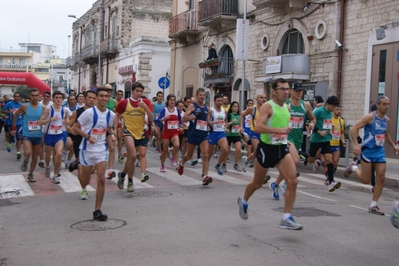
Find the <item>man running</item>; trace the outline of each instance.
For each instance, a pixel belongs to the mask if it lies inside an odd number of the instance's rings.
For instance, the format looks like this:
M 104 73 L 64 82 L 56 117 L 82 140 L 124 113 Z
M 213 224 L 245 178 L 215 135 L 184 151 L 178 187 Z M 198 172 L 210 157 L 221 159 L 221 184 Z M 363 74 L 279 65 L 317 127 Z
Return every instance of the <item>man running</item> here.
M 64 130 L 63 126 L 68 124 L 69 109 L 63 107 L 61 104 L 63 100 L 63 94 L 59 91 L 55 91 L 53 94 L 53 104 L 45 109 L 40 120 L 39 125 L 46 125 L 45 133 L 44 137 L 45 149 L 45 161 L 46 165 L 45 174 L 46 177 L 50 177 L 50 162 L 51 156 L 53 156 L 54 174 L 51 181 L 55 184 L 59 184 L 60 171 L 62 159 L 62 154 L 65 143 L 65 137 Z
M 106 221 L 108 217 L 107 215 L 102 213 L 101 208 L 104 196 L 105 188 L 105 179 L 104 177 L 108 159 L 107 148 L 106 132 L 108 132 L 113 141 L 116 142 L 116 136 L 113 128 L 113 124 L 115 116 L 116 115 L 105 107 L 109 99 L 108 89 L 104 88 L 98 88 L 96 92 L 97 98 L 97 102 L 96 106 L 88 109 L 80 115 L 77 122 L 74 126 L 74 131 L 84 138 L 80 145 L 80 153 L 81 175 L 78 176 L 83 188 L 89 185 L 93 166 L 95 167 L 97 174 L 97 185 L 95 206 L 92 219 L 100 221 Z M 82 125 L 84 125 L 82 130 Z
M 23 147 L 24 151 L 23 162 L 20 168 L 22 172 L 26 172 L 27 166 L 31 156 L 32 158 L 27 178 L 29 182 L 37 182 L 34 178 L 33 173 L 37 163 L 37 158 L 41 151 L 42 135 L 42 128 L 39 124 L 39 120 L 43 113 L 43 107 L 39 100 L 40 93 L 37 88 L 32 88 L 29 93 L 30 102 L 24 104 L 14 113 L 11 133 L 14 137 L 17 131 L 16 122 L 19 115 L 23 115 L 22 133 L 23 139 Z
M 261 107 L 256 125 L 255 126 L 255 131 L 261 133 L 261 140 L 257 147 L 253 181 L 247 185 L 244 195 L 238 198 L 239 214 L 242 219 L 248 219 L 248 200 L 256 190 L 262 187 L 265 175 L 267 174 L 269 168 L 276 166 L 284 178 L 287 183 L 287 190 L 285 196 L 285 201 L 284 212 L 279 227 L 284 229 L 301 230 L 303 226 L 295 222 L 291 214 L 292 209 L 295 199 L 297 183 L 296 170 L 295 163 L 289 151 L 287 140 L 287 135 L 291 132 L 290 121 L 290 115 L 289 110 L 286 104 L 290 88 L 288 82 L 283 79 L 278 79 L 273 82 L 272 87 L 273 99 L 269 101 Z
M 183 122 L 191 121 L 188 131 L 187 142 L 187 151 L 178 165 L 178 174 L 182 176 L 184 169 L 184 165 L 187 161 L 191 159 L 193 155 L 195 147 L 198 146 L 200 147 L 202 154 L 202 167 L 203 185 L 205 186 L 212 183 L 213 179 L 208 175 L 209 163 L 209 154 L 208 131 L 208 126 L 207 122 L 208 112 L 208 108 L 205 103 L 206 92 L 204 88 L 198 88 L 196 92 L 196 102 L 194 102 L 187 108 L 183 118 Z
M 50 91 L 45 91 L 43 94 L 42 100 L 41 102 L 43 106 L 43 108 L 45 108 L 52 105 L 51 96 L 51 95 Z M 40 160 L 38 164 L 40 168 L 45 168 L 44 153 L 45 148 L 44 145 L 44 141 L 42 141 L 41 147 L 41 151 L 39 155 Z M 43 139 L 45 134 L 46 128 L 45 126 L 42 126 L 42 133 Z
M 379 96 L 376 102 L 377 110 L 366 115 L 357 123 L 351 128 L 350 132 L 353 143 L 354 144 L 353 151 L 354 156 L 359 157 L 360 152 L 362 157 L 361 164 L 361 171 L 357 166 L 356 162 L 352 162 L 347 168 L 344 173 L 344 176 L 347 177 L 354 172 L 357 178 L 364 184 L 370 184 L 372 174 L 375 170 L 376 181 L 371 204 L 369 208 L 369 213 L 380 215 L 384 215 L 377 205 L 378 200 L 383 190 L 385 178 L 386 165 L 385 148 L 384 149 L 385 140 L 396 152 L 396 154 L 399 154 L 399 149 L 392 140 L 389 134 L 390 119 L 386 115 L 389 109 L 390 101 L 387 96 Z M 360 148 L 357 138 L 360 129 L 364 128 L 363 146 Z
M 153 112 L 154 120 L 154 124 L 156 127 L 156 132 L 155 134 L 158 152 L 161 153 L 162 153 L 161 141 L 163 128 L 163 124 L 157 120 L 162 109 L 163 110 L 165 108 L 165 104 L 163 100 L 163 95 L 164 95 L 162 91 L 158 91 L 156 95 L 156 100 L 153 105 Z
M 228 96 L 226 95 L 224 95 L 223 98 L 223 108 L 225 111 L 227 113 L 230 107 L 229 100 Z
M 122 143 L 123 145 L 122 138 L 122 133 L 121 129 L 122 125 L 122 119 L 124 118 L 121 118 L 118 123 L 118 126 L 116 130 L 117 134 L 117 139 L 118 157 L 118 162 L 122 164 L 124 160 L 124 158 L 122 154 Z M 116 107 L 123 98 L 123 94 L 124 95 L 122 90 L 118 90 L 116 93 L 115 104 Z
M 128 174 L 128 183 L 127 192 L 133 192 L 133 176 L 135 168 L 135 164 L 137 157 L 137 152 L 145 155 L 140 158 L 140 162 L 142 166 L 146 167 L 146 159 L 145 154 L 147 145 L 147 139 L 145 135 L 145 116 L 147 115 L 149 123 L 154 120 L 154 116 L 152 112 L 152 106 L 149 100 L 141 98 L 145 87 L 139 82 L 132 83 L 132 96 L 128 99 L 121 100 L 116 109 L 116 116 L 114 122 L 114 128 L 117 128 L 118 122 L 122 114 L 123 116 L 123 120 L 122 133 L 128 156 L 125 165 L 126 172 L 124 171 L 118 173 L 118 180 L 117 185 L 119 189 L 123 189 L 124 185 L 125 175 Z M 145 182 L 150 178 L 144 171 L 141 175 L 141 182 Z
M 18 161 L 22 156 L 20 152 L 21 143 L 22 117 L 21 115 L 18 115 L 15 126 L 16 133 L 15 136 L 11 134 L 11 127 L 13 123 L 13 121 L 14 113 L 22 106 L 22 102 L 20 100 L 21 96 L 19 92 L 15 92 L 13 95 L 13 101 L 10 101 L 5 104 L 4 109 L 1 111 L 8 116 L 7 125 L 9 136 L 7 148 L 7 152 L 11 152 L 12 144 L 12 143 L 15 143 L 15 139 L 16 141 L 17 157 Z
M 111 179 L 115 177 L 117 173 L 113 170 L 114 166 L 115 158 L 115 141 L 112 141 L 113 138 L 108 134 L 107 133 L 107 139 L 108 151 L 109 155 L 108 158 L 108 171 L 106 171 L 106 175 L 107 179 Z M 107 84 L 103 87 L 108 90 L 109 95 L 109 99 L 107 103 L 106 104 L 106 108 L 114 113 L 116 105 L 116 101 L 112 98 L 113 87 L 109 84 Z

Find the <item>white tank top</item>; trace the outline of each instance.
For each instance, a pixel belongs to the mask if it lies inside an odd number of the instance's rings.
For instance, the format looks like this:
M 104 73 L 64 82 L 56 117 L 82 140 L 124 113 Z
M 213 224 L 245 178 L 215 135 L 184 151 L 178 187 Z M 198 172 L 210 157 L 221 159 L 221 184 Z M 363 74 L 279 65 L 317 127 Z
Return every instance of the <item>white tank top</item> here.
M 224 109 L 222 107 L 220 112 L 216 111 L 216 109 L 212 107 L 211 109 L 212 113 L 211 121 L 218 121 L 218 123 L 212 124 L 213 130 L 215 132 L 224 132 L 226 127 L 225 126 L 226 114 Z
M 63 134 L 64 130 L 63 123 L 63 121 L 66 114 L 67 116 L 66 111 L 62 106 L 60 109 L 60 111 L 55 111 L 57 110 L 53 109 L 54 111 L 53 117 L 57 116 L 59 118 L 55 121 L 50 121 L 47 125 L 46 131 L 48 135 L 56 135 Z M 50 110 L 49 114 L 47 118 L 50 118 L 51 116 L 51 109 L 52 107 L 50 105 Z M 60 112 L 62 111 L 61 110 L 64 109 L 64 112 Z

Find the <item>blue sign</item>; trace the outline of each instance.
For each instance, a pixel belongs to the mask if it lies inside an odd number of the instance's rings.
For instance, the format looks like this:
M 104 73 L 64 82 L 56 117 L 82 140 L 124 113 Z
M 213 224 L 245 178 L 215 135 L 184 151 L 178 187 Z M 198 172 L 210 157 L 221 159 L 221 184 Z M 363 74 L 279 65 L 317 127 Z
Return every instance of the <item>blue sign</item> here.
M 161 77 L 158 82 L 158 85 L 161 89 L 165 90 L 165 89 L 169 88 L 170 84 L 170 80 L 166 77 Z

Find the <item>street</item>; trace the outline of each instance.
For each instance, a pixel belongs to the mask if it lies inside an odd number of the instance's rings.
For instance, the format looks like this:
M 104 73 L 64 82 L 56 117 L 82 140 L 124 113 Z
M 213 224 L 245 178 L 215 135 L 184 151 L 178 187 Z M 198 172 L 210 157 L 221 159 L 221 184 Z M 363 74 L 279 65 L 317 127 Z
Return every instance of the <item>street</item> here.
M 267 185 L 258 190 L 249 201 L 249 218 L 246 222 L 238 216 L 237 197 L 243 195 L 245 186 L 252 178 L 253 167 L 246 173 L 233 172 L 232 153 L 224 176 L 218 176 L 214 168 L 217 159 L 211 158 L 210 173 L 215 181 L 207 187 L 201 186 L 201 164 L 192 167 L 187 163 L 182 177 L 166 161 L 166 173 L 159 173 L 159 153 L 153 148 L 149 148 L 147 155 L 149 180 L 143 184 L 135 178 L 135 191 L 132 195 L 116 187 L 116 178 L 106 181 L 106 190 L 102 210 L 110 219 L 106 222 L 95 222 L 91 220 L 94 206 L 96 182 L 93 174 L 88 201 L 79 200 L 80 190 L 76 174 L 63 170 L 60 185 L 53 185 L 40 168 L 35 175 L 36 183 L 26 183 L 26 173 L 21 174 L 19 168 L 21 162 L 16 160 L 14 146 L 11 153 L 6 153 L 4 141 L 0 145 L 1 160 L 0 187 L 1 196 L 0 201 L 0 265 L 221 265 L 396 265 L 399 242 L 399 230 L 390 225 L 389 216 L 393 200 L 399 200 L 398 187 L 386 187 L 378 203 L 381 210 L 386 212 L 386 216 L 377 216 L 367 212 L 372 197 L 370 185 L 360 184 L 353 176 L 348 179 L 337 177 L 342 183 L 342 187 L 331 194 L 323 183 L 324 179 L 321 173 L 313 173 L 310 166 L 301 171 L 293 215 L 298 223 L 303 224 L 304 229 L 300 231 L 283 230 L 278 228 L 282 213 L 284 200 L 280 192 L 280 201 L 273 200 L 271 191 Z M 277 176 L 277 169 L 271 169 L 272 182 Z M 123 165 L 116 162 L 114 167 L 121 170 Z M 136 178 L 141 173 L 136 167 Z

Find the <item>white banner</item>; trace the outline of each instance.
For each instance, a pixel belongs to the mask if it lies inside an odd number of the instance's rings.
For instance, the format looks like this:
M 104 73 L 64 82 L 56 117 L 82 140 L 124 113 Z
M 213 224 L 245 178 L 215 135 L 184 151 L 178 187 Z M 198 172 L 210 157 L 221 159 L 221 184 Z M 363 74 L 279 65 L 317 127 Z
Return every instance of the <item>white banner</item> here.
M 236 55 L 235 59 L 238 60 L 248 60 L 248 52 L 249 32 L 249 21 L 247 18 L 246 20 L 242 19 L 237 19 L 236 36 Z

